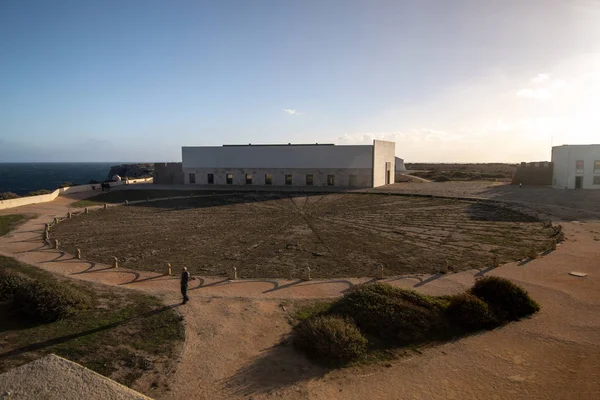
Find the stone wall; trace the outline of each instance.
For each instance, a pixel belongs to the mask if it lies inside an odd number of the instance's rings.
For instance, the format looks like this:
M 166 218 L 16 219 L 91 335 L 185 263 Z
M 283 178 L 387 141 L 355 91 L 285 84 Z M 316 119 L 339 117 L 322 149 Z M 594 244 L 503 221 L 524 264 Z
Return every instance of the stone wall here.
M 183 176 L 182 163 L 154 163 L 154 178 L 153 182 L 156 184 L 183 184 L 184 182 Z
M 519 184 L 528 185 L 543 186 L 552 185 L 553 167 L 553 163 L 545 161 L 546 162 L 532 162 L 528 163 L 522 162 L 517 168 L 512 180 L 512 184 L 518 185 Z

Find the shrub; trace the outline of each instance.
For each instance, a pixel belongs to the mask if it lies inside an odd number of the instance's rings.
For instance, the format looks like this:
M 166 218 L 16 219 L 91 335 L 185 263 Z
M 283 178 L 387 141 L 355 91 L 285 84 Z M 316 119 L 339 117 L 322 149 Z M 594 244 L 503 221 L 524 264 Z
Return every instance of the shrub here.
M 87 295 L 71 287 L 52 282 L 37 281 L 25 279 L 25 283 L 13 291 L 12 301 L 12 305 L 25 315 L 38 322 L 51 322 L 69 317 L 79 310 L 89 307 L 91 300 Z
M 20 196 L 12 192 L 2 192 L 4 193 L 0 193 L 0 200 L 7 200 L 19 198 Z
M 72 182 L 62 182 L 64 183 L 60 184 L 58 188 L 64 188 L 68 187 L 75 186 Z
M 451 181 L 451 177 L 450 179 L 449 177 L 444 175 L 440 175 L 440 176 L 435 177 L 434 181 L 437 182 L 444 182 Z
M 456 324 L 467 331 L 474 331 L 486 328 L 491 328 L 496 324 L 495 320 L 489 309 L 487 304 L 479 298 L 468 293 L 463 293 L 452 298 L 448 307 L 447 311 L 450 321 Z
M 477 281 L 471 290 L 471 294 L 485 301 L 498 320 L 502 322 L 519 319 L 539 311 L 540 307 L 528 294 L 524 289 L 506 279 L 497 277 L 486 277 Z
M 7 273 L 0 269 L 0 301 L 11 301 L 13 298 L 15 292 L 27 284 L 30 280 L 26 278 L 16 274 Z
M 352 318 L 363 332 L 402 344 L 430 339 L 438 335 L 446 325 L 446 321 L 440 301 L 413 291 L 405 290 L 382 284 L 360 285 L 346 294 L 331 307 L 330 313 Z
M 350 320 L 338 316 L 324 315 L 318 315 L 300 322 L 295 328 L 295 333 L 294 344 L 312 357 L 326 359 L 337 362 L 346 362 L 363 356 L 367 350 L 367 340 Z

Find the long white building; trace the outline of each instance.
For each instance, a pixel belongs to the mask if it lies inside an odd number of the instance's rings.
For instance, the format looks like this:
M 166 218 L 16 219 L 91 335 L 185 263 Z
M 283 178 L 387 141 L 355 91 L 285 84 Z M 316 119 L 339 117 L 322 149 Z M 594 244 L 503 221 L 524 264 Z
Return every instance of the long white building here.
M 594 144 L 592 145 L 570 145 L 556 146 L 552 148 L 553 176 L 553 187 L 567 189 L 600 189 L 600 144 Z
M 395 166 L 395 143 L 375 140 L 372 145 L 297 144 L 257 145 L 229 145 L 205 147 L 182 147 L 182 167 L 185 184 L 210 185 L 236 185 L 309 186 L 329 186 L 367 188 L 393 183 Z

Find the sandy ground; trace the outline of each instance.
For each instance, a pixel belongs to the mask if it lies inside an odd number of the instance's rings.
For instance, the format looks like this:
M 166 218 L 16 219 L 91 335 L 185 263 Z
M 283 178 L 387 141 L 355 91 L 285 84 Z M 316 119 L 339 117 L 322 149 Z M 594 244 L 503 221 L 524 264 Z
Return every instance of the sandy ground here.
M 269 280 L 231 282 L 212 278 L 202 278 L 192 282 L 191 302 L 179 309 L 185 317 L 186 341 L 179 367 L 168 377 L 170 389 L 146 394 L 167 399 L 255 399 L 274 398 L 297 399 L 358 399 L 371 398 L 394 399 L 483 399 L 571 399 L 595 399 L 600 391 L 600 285 L 598 278 L 600 266 L 600 225 L 597 199 L 583 199 L 576 192 L 571 203 L 562 191 L 555 199 L 538 200 L 539 193 L 522 189 L 522 194 L 505 194 L 510 188 L 493 189 L 495 194 L 523 204 L 536 204 L 559 219 L 569 239 L 554 252 L 524 264 L 512 263 L 493 270 L 471 270 L 449 275 L 390 277 L 384 281 L 397 286 L 411 288 L 430 294 L 447 294 L 459 292 L 471 285 L 475 277 L 484 274 L 504 276 L 524 286 L 541 305 L 542 310 L 532 318 L 494 330 L 415 352 L 391 362 L 332 371 L 316 366 L 294 351 L 287 338 L 291 330 L 282 303 L 295 299 L 332 297 L 363 279 L 342 279 L 308 282 Z M 0 238 L 0 253 L 43 268 L 80 279 L 96 281 L 164 295 L 166 304 L 179 301 L 177 279 L 152 273 L 109 269 L 104 265 L 75 260 L 71 256 L 43 246 L 41 240 L 42 225 L 55 216 L 65 216 L 71 199 L 59 198 L 55 202 L 6 210 L 1 213 L 36 213 L 40 216 L 22 225 L 11 235 Z M 584 279 L 568 275 L 571 270 L 589 274 Z M 474 191 L 463 187 L 452 192 L 463 191 L 465 196 L 474 196 Z M 407 190 L 392 185 L 389 190 Z

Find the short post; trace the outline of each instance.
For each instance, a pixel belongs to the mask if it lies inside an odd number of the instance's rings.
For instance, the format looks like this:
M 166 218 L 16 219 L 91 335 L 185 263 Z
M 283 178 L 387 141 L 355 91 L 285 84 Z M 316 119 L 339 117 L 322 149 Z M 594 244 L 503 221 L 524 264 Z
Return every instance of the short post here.
M 377 264 L 376 269 L 376 278 L 379 279 L 384 279 L 384 273 L 383 269 L 384 269 L 382 264 Z
M 113 268 L 118 268 L 118 258 L 116 257 L 114 257 L 113 262 Z
M 536 250 L 534 246 L 532 245 L 528 255 L 530 259 L 534 259 L 537 258 L 538 255 Z
M 498 268 L 500 266 L 500 262 L 499 255 L 497 254 L 495 254 L 493 260 L 493 266 L 494 268 Z
M 59 249 L 59 240 L 57 239 L 54 240 L 54 244 L 53 248 L 55 249 Z
M 149 197 L 146 198 L 146 203 L 150 202 L 149 201 Z
M 232 272 L 231 279 L 236 280 L 238 279 L 238 276 L 237 269 L 234 265 L 232 268 Z
M 443 263 L 445 264 L 440 268 L 440 273 L 443 274 L 447 274 L 449 270 L 449 263 L 447 260 Z
M 170 263 L 167 263 L 166 266 L 166 275 L 171 276 L 172 274 L 172 267 Z
M 89 214 L 89 210 L 86 206 L 85 210 L 85 214 Z
M 125 205 L 128 206 L 129 205 L 129 201 L 127 200 L 125 200 Z
M 104 203 L 104 210 L 107 210 L 108 206 L 107 203 Z
M 73 213 L 69 212 L 68 211 L 67 218 L 71 219 L 72 218 L 72 214 Z
M 76 257 L 77 259 L 81 259 L 81 252 L 80 248 L 77 248 Z
M 302 279 L 305 281 L 310 281 L 312 279 L 311 276 L 311 272 L 310 267 L 306 267 L 304 270 L 304 273 Z

